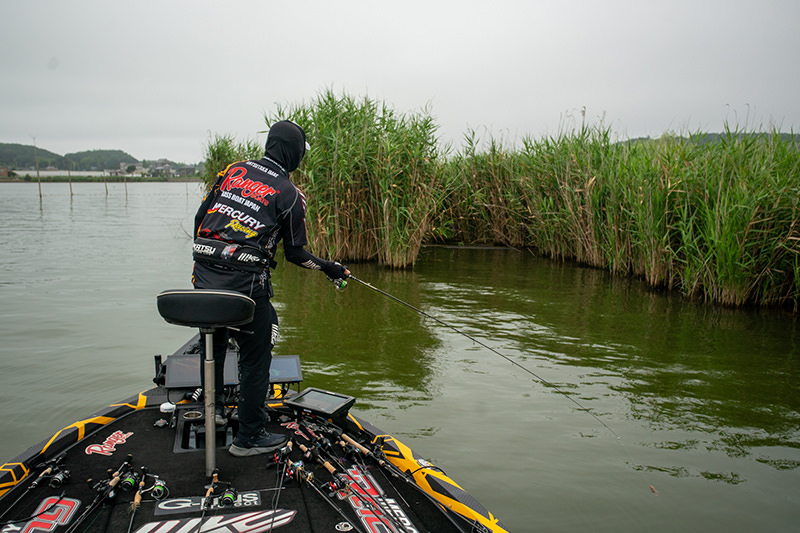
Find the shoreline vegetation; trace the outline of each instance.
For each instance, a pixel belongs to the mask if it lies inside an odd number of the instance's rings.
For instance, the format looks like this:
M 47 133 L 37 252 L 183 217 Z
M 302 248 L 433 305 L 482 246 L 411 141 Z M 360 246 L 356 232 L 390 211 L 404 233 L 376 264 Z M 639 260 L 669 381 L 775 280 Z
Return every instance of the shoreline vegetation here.
M 313 251 L 348 261 L 374 261 L 392 268 L 412 267 L 423 244 L 497 245 L 528 249 L 538 255 L 607 270 L 615 275 L 640 277 L 653 288 L 677 291 L 689 299 L 728 306 L 788 307 L 797 313 L 800 296 L 800 161 L 797 136 L 770 132 L 750 132 L 728 127 L 717 137 L 700 133 L 615 143 L 608 127 L 587 125 L 543 139 L 523 138 L 518 148 L 509 148 L 497 139 L 480 140 L 473 130 L 465 134 L 463 146 L 454 152 L 438 148 L 437 125 L 427 109 L 414 113 L 398 113 L 384 103 L 327 90 L 310 103 L 278 109 L 265 123 L 289 117 L 304 127 L 312 148 L 292 178 L 311 198 L 307 219 Z M 263 148 L 254 141 L 216 135 L 207 142 L 204 180 L 209 186 L 217 172 L 236 160 L 261 157 Z
M 88 182 L 97 183 L 109 182 L 114 183 L 163 182 L 202 182 L 200 175 L 176 177 L 138 176 L 89 176 L 77 174 L 69 176 L 66 174 L 50 175 L 37 177 L 34 171 L 28 171 L 24 176 L 4 177 L 0 177 L 0 183 L 35 183 L 38 181 L 44 183 Z

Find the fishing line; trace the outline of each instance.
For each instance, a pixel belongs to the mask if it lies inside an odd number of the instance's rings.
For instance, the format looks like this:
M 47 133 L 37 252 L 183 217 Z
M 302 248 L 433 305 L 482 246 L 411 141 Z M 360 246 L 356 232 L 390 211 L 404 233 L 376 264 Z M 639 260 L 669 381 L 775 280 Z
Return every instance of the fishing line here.
M 530 375 L 544 385 L 554 390 L 565 397 L 573 403 L 582 411 L 586 412 L 618 439 L 622 439 L 613 429 L 600 418 L 567 393 L 562 390 L 557 386 L 508 356 L 502 353 L 476 338 L 460 330 L 454 326 L 388 293 L 350 274 L 348 278 L 353 280 L 372 290 L 389 298 L 446 327 L 499 356 L 520 369 Z
M 353 280 L 370 289 L 389 298 L 438 323 L 465 337 L 493 353 L 501 357 L 533 377 L 547 387 L 551 388 L 575 404 L 580 410 L 585 412 L 593 418 L 614 436 L 623 447 L 627 451 L 622 437 L 618 434 L 606 423 L 599 417 L 571 396 L 549 381 L 545 379 L 521 364 L 483 342 L 476 338 L 460 330 L 454 326 L 366 282 L 350 274 L 348 278 Z M 653 485 L 648 483 L 649 490 L 654 494 L 659 494 Z

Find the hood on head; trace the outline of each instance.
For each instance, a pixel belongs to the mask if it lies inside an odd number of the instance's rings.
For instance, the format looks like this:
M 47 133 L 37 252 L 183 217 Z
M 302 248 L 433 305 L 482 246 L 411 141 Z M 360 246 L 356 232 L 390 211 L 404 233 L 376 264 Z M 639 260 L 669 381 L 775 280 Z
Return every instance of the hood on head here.
M 266 141 L 265 154 L 284 166 L 286 170 L 290 172 L 296 169 L 299 165 L 305 153 L 307 146 L 305 134 L 304 130 L 297 124 L 289 120 L 285 120 L 275 123 L 270 129 Z

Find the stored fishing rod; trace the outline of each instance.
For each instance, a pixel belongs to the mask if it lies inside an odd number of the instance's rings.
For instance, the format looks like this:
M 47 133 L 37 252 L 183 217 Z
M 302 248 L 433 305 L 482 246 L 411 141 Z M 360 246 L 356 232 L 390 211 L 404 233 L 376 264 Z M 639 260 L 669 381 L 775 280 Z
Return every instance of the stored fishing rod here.
M 280 496 L 284 485 L 284 480 L 286 476 L 288 457 L 292 450 L 292 440 L 289 440 L 285 446 L 273 454 L 273 460 L 278 470 L 277 475 L 275 490 L 272 501 L 272 516 L 274 517 L 276 513 Z M 275 522 L 274 518 L 270 523 L 267 533 L 271 533 Z
M 74 533 L 87 518 L 103 503 L 108 500 L 112 500 L 116 495 L 116 488 L 124 474 L 130 470 L 133 455 L 129 454 L 126 459 L 118 469 L 113 474 L 109 468 L 110 478 L 99 482 L 92 486 L 96 493 L 94 500 L 88 505 L 84 511 L 66 531 L 65 533 Z M 92 480 L 90 479 L 86 481 L 91 484 Z
M 308 472 L 304 467 L 302 461 L 294 462 L 287 458 L 287 472 L 290 478 L 296 479 L 301 486 L 303 482 L 311 487 L 330 507 L 350 525 L 352 529 L 358 533 L 364 533 L 364 530 L 355 521 L 351 520 L 343 510 L 336 504 L 334 500 L 325 493 L 314 481 L 314 476 L 312 472 Z
M 389 298 L 434 321 L 469 339 L 470 340 L 504 359 L 530 375 L 544 385 L 554 390 L 568 399 L 580 409 L 591 416 L 617 438 L 621 438 L 618 434 L 609 427 L 605 422 L 583 405 L 558 387 L 521 364 L 476 338 L 460 330 L 454 326 L 440 319 L 435 317 L 416 307 L 350 274 L 348 278 L 353 280 L 370 289 Z
M 212 497 L 215 493 L 219 484 L 219 469 L 215 468 L 212 474 L 210 484 L 206 488 L 205 498 L 203 499 L 202 510 L 197 530 L 198 533 L 202 530 L 202 527 L 206 513 L 211 507 L 212 501 Z
M 66 456 L 66 452 L 62 452 L 62 453 L 40 465 L 45 467 L 38 476 L 14 502 L 10 505 L 6 509 L 0 516 L 2 518 L 13 508 L 32 490 L 39 486 L 39 484 L 43 482 L 46 477 L 56 472 L 61 470 L 59 466 Z M 69 470 L 63 470 L 66 474 L 67 479 L 69 476 Z
M 143 493 L 145 487 L 148 470 L 146 466 L 140 466 L 141 473 L 135 473 L 136 475 L 125 476 L 127 477 L 121 483 L 123 490 L 131 490 L 134 488 L 138 488 L 130 505 L 130 512 L 131 516 L 129 522 L 128 533 L 132 531 L 135 515 L 141 504 Z
M 322 444 L 323 440 L 330 444 L 330 442 L 317 436 L 315 432 L 306 426 L 298 418 L 297 423 L 302 435 L 304 430 L 314 440 L 308 440 L 312 447 L 298 443 L 298 447 L 306 459 L 315 461 L 323 466 L 331 476 L 332 481 L 327 484 L 333 494 L 339 492 L 348 495 L 353 491 L 352 487 L 353 483 L 346 467 Z M 366 492 L 355 490 L 356 494 L 360 501 L 368 506 L 375 517 L 391 530 L 402 531 L 408 531 L 407 527 L 396 519 L 391 509 L 387 508 L 381 498 L 376 498 Z M 376 489 L 380 491 L 382 498 L 384 491 L 380 486 L 376 484 Z M 322 456 L 323 452 L 330 460 Z

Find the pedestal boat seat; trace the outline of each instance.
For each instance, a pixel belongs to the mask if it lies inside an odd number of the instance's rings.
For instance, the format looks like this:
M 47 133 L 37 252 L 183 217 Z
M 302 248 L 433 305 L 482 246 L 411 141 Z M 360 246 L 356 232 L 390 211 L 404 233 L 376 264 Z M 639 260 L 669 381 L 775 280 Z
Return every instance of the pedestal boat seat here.
M 216 467 L 215 446 L 215 371 L 213 348 L 213 336 L 220 329 L 241 325 L 252 321 L 255 309 L 255 300 L 234 291 L 211 289 L 175 289 L 164 291 L 157 296 L 157 305 L 159 313 L 166 322 L 183 326 L 198 328 L 205 337 L 205 358 L 203 364 L 204 375 L 205 435 L 205 475 L 211 476 Z

